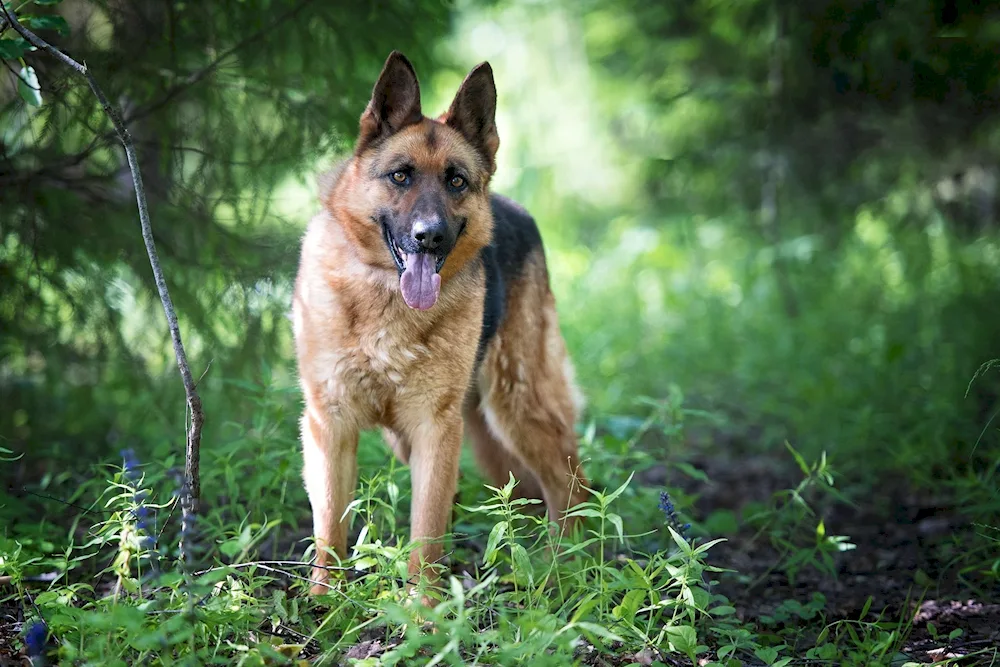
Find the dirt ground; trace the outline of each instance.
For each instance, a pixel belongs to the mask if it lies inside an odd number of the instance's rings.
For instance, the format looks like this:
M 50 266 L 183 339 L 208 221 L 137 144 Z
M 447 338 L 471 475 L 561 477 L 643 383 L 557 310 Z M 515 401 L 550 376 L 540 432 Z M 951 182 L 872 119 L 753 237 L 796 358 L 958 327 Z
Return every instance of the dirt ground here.
M 793 585 L 775 565 L 780 555 L 763 537 L 754 540 L 754 530 L 747 525 L 710 551 L 709 563 L 738 572 L 739 576 L 720 576 L 720 592 L 730 598 L 742 619 L 758 621 L 773 616 L 781 603 L 792 598 L 805 605 L 817 591 L 826 597 L 825 620 L 828 624 L 839 620 L 896 621 L 911 616 L 914 624 L 902 651 L 910 661 L 926 663 L 962 657 L 984 649 L 1000 648 L 1000 587 L 970 572 L 961 577 L 957 566 L 948 562 L 964 548 L 975 527 L 963 516 L 930 494 L 912 492 L 896 481 L 887 480 L 867 495 L 850 494 L 855 506 L 837 502 L 823 503 L 817 511 L 823 516 L 827 533 L 848 536 L 856 548 L 835 555 L 836 577 L 811 569 L 800 570 Z M 705 459 L 693 462 L 711 479 L 707 485 L 679 479 L 668 480 L 655 469 L 647 472 L 647 482 L 669 482 L 699 493 L 694 512 L 701 518 L 718 509 L 738 512 L 748 501 L 766 502 L 774 492 L 793 487 L 803 476 L 792 461 L 761 456 Z M 994 664 L 995 655 L 959 661 L 953 664 Z M 949 641 L 948 634 L 961 628 L 961 636 Z M 928 622 L 935 629 L 936 639 L 929 631 Z M 867 613 L 862 615 L 870 597 Z

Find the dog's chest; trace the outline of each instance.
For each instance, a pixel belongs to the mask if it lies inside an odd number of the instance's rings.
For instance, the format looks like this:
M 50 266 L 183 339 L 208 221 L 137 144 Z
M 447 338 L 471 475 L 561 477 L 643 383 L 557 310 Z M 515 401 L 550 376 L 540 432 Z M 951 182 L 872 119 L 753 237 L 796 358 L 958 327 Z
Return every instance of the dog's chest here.
M 340 358 L 335 365 L 338 375 L 357 377 L 363 376 L 387 385 L 397 386 L 402 384 L 420 361 L 430 356 L 431 350 L 426 346 L 405 335 L 400 335 L 391 328 L 384 328 L 359 336 L 356 345 L 344 347 L 331 353 Z
M 350 336 L 329 336 L 329 342 L 318 356 L 316 371 L 323 376 L 324 393 L 330 409 L 336 412 L 350 412 L 365 421 L 375 421 L 419 370 L 420 365 L 431 357 L 432 350 L 403 328 L 390 326 L 372 328 Z

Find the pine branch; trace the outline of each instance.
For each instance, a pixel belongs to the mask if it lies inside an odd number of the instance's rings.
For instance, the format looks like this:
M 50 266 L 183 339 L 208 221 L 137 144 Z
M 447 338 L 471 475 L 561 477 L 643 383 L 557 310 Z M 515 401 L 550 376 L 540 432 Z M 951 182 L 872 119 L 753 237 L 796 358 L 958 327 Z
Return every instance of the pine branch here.
M 168 324 L 176 359 L 182 379 L 190 415 L 185 461 L 185 477 L 188 502 L 183 503 L 186 512 L 197 513 L 200 501 L 200 445 L 204 416 L 203 409 L 190 368 L 182 341 L 176 314 L 159 261 L 151 227 L 144 187 L 131 134 L 86 66 L 78 62 L 44 40 L 22 25 L 4 1 L 0 0 L 4 20 L 29 43 L 50 55 L 86 79 L 89 86 L 114 126 L 115 133 L 124 146 L 135 190 L 142 235 L 158 292 Z

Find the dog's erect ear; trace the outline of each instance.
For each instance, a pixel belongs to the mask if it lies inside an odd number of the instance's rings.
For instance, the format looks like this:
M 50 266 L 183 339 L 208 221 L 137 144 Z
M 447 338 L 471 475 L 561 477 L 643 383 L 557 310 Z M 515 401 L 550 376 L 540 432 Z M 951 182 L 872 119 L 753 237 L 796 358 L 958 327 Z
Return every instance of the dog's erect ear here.
M 483 154 L 487 161 L 490 173 L 495 172 L 495 156 L 500 143 L 495 122 L 497 95 L 491 66 L 485 61 L 474 68 L 462 83 L 448 111 L 443 119 L 446 124 L 456 129 Z
M 419 122 L 422 118 L 419 85 L 413 66 L 405 56 L 397 51 L 393 51 L 386 60 L 381 73 L 373 89 L 372 96 L 360 120 L 360 130 L 355 152 L 360 153 L 375 140 L 392 134 L 411 124 Z

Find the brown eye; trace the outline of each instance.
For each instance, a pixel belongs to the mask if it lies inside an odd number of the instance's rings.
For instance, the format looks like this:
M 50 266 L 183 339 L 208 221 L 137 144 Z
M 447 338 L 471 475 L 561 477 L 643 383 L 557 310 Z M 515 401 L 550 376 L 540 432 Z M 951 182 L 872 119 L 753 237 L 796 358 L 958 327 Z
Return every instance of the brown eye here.
M 391 174 L 391 177 L 394 182 L 398 184 L 405 184 L 408 180 L 408 176 L 406 172 L 400 171 L 396 171 Z
M 458 190 L 462 189 L 466 186 L 466 182 L 464 178 L 456 175 L 450 179 L 449 184 L 452 188 Z

